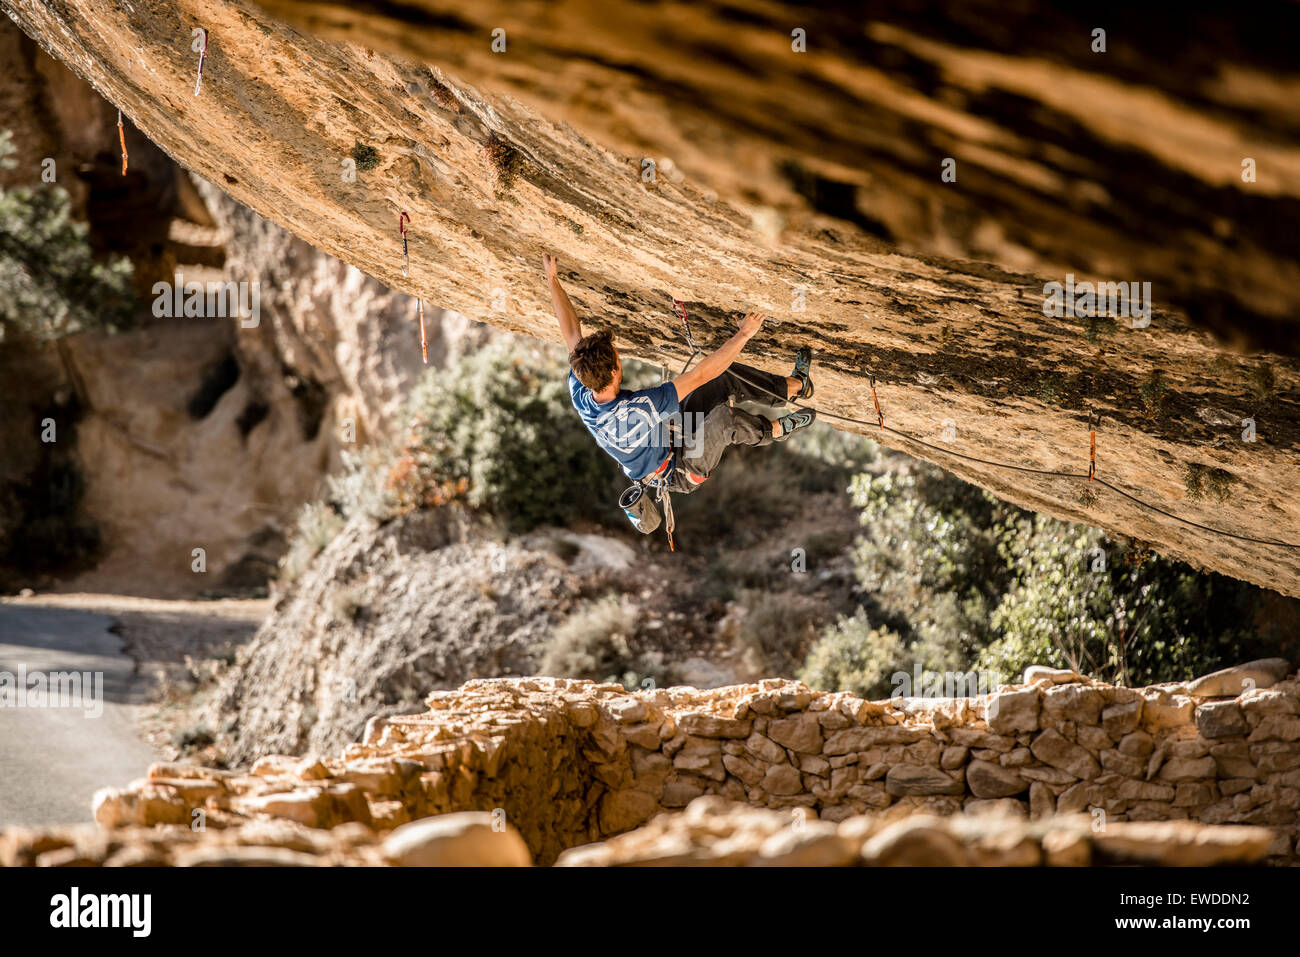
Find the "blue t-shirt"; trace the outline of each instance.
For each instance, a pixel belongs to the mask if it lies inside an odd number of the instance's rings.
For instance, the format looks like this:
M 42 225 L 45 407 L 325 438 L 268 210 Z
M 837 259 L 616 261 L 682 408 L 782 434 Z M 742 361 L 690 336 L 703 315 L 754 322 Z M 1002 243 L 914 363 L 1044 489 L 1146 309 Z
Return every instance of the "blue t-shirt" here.
M 615 398 L 605 403 L 596 402 L 592 391 L 581 383 L 570 369 L 569 384 L 573 404 L 584 424 L 604 450 L 618 462 L 627 476 L 635 480 L 654 472 L 670 453 L 672 440 L 669 430 L 670 423 L 680 423 L 680 407 L 675 387 L 670 381 L 656 387 L 634 392 L 622 388 Z

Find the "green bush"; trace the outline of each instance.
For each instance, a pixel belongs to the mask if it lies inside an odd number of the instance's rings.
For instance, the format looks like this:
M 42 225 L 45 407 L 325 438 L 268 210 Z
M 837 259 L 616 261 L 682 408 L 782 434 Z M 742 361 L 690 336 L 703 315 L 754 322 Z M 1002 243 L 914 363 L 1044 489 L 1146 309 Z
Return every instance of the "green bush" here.
M 371 171 L 378 167 L 380 160 L 380 155 L 374 147 L 356 141 L 352 150 L 351 155 L 358 171 L 366 172 Z
M 889 697 L 894 688 L 890 678 L 895 672 L 912 670 L 908 651 L 902 638 L 894 632 L 872 627 L 864 611 L 860 608 L 854 615 L 841 618 L 823 632 L 811 648 L 797 677 L 814 689 L 830 691 L 847 691 L 868 700 L 877 700 Z
M 279 577 L 281 581 L 292 582 L 299 578 L 318 554 L 328 545 L 343 527 L 345 521 L 328 502 L 316 501 L 303 504 L 296 513 L 295 524 L 289 547 L 279 562 Z
M 327 477 L 327 494 L 324 499 L 303 504 L 298 510 L 288 549 L 279 561 L 279 579 L 285 583 L 298 579 L 319 553 L 333 540 L 349 519 L 362 514 L 379 522 L 393 516 L 394 508 L 393 499 L 383 485 L 388 459 L 381 450 L 373 448 L 358 452 L 345 452 L 342 456 L 342 469 L 337 473 Z
M 1065 667 L 1111 681 L 1139 685 L 1189 678 L 1267 652 L 1249 624 L 1260 589 L 1222 576 L 1201 573 L 1126 542 L 1111 540 L 1099 530 L 1038 515 L 1021 519 L 1004 534 L 1002 548 L 1015 580 L 993 614 L 992 623 L 999 637 L 980 654 L 978 668 L 1012 676 L 1034 663 Z
M 1273 650 L 1250 622 L 1263 596 L 1259 588 L 1216 575 L 1199 573 L 1180 562 L 1151 554 L 1148 548 L 1090 528 L 1017 509 L 929 464 L 894 460 L 890 472 L 858 475 L 851 488 L 865 529 L 856 549 L 857 573 L 867 601 L 860 620 L 839 627 L 804 668 L 826 675 L 905 671 L 916 664 L 931 672 L 978 670 L 1011 677 L 1033 663 L 1067 667 L 1109 681 L 1133 685 L 1183 679 Z M 883 626 L 883 635 L 867 627 L 867 616 Z
M 816 637 L 816 632 L 825 615 L 823 608 L 815 599 L 795 593 L 748 589 L 742 589 L 736 600 L 744 609 L 735 638 L 745 664 L 750 671 L 764 676 L 793 674 Z
M 632 653 L 630 642 L 636 631 L 637 610 L 625 597 L 609 594 L 571 613 L 554 631 L 544 647 L 539 672 L 547 676 L 604 680 L 641 670 L 643 663 Z
M 125 328 L 133 322 L 137 306 L 130 261 L 120 257 L 101 263 L 94 258 L 84 224 L 71 220 L 69 195 L 59 186 L 0 189 L 0 342 L 10 330 L 18 330 L 31 339 L 47 341 L 85 330 Z M 12 166 L 10 134 L 7 130 L 0 134 L 0 165 Z
M 563 367 L 546 350 L 494 344 L 464 359 L 455 369 L 427 373 L 412 397 L 409 434 L 389 477 L 399 507 L 416 507 L 460 500 L 501 517 L 512 531 L 524 531 L 543 524 L 564 524 L 575 518 L 593 515 L 593 499 L 611 506 L 597 511 L 603 516 L 617 514 L 617 466 L 594 441 L 573 410 Z

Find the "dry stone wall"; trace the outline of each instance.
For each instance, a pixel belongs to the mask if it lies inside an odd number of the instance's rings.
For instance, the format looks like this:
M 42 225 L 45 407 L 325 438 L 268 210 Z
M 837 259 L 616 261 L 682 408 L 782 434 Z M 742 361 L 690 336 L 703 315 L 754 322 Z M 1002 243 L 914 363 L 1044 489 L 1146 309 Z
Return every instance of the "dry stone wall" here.
M 487 812 L 519 833 L 537 863 L 552 864 L 564 850 L 603 841 L 706 798 L 696 816 L 718 814 L 718 799 L 823 828 L 867 816 L 874 820 L 987 817 L 1031 825 L 1083 813 L 1089 832 L 1138 843 L 1204 844 L 1220 825 L 1247 825 L 1249 852 L 1277 863 L 1294 863 L 1300 800 L 1300 685 L 1285 661 L 1272 658 L 1188 682 L 1130 690 L 1047 669 L 1030 669 L 1025 684 L 973 698 L 866 700 L 781 679 L 709 690 L 680 687 L 629 693 L 619 685 L 544 678 L 478 680 L 428 697 L 426 714 L 378 719 L 337 759 L 265 757 L 244 773 L 162 764 L 122 791 L 107 789 L 96 795 L 95 820 L 107 831 L 164 827 L 192 845 L 195 815 L 229 844 L 241 830 L 279 820 L 316 833 L 345 825 L 373 841 L 418 819 L 464 811 Z M 37 837 L 9 838 L 7 855 L 21 861 Z M 596 854 L 590 863 L 639 852 L 635 842 Z M 1151 831 L 1129 825 L 1186 821 L 1181 830 Z M 745 818 L 753 835 L 770 826 Z M 874 824 L 849 828 L 864 840 Z

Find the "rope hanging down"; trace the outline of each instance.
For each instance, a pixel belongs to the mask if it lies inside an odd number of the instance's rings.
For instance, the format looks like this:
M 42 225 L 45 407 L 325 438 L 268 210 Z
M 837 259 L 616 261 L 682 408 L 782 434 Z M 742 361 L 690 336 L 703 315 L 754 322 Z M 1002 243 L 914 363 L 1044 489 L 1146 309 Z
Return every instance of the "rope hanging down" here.
M 1300 550 L 1300 544 L 1254 537 L 1215 528 L 1175 514 L 1163 508 L 1145 501 L 1106 481 L 1095 477 L 1095 428 L 1090 441 L 1091 464 L 1087 475 L 1078 472 L 1041 469 L 981 458 L 934 445 L 893 427 L 884 425 L 881 414 L 879 425 L 882 431 L 890 432 L 912 443 L 943 455 L 996 468 L 1051 477 L 1093 481 L 1130 501 L 1140 507 L 1164 516 L 1181 524 L 1220 536 L 1251 543 Z M 873 423 L 819 409 L 784 396 L 780 396 L 731 368 L 730 373 L 768 395 L 787 401 L 796 408 L 805 408 L 817 412 L 818 418 L 829 418 L 869 427 Z M 700 352 L 692 343 L 692 354 L 686 365 Z M 874 394 L 874 374 L 869 373 L 872 377 Z
M 119 108 L 118 112 L 117 125 L 121 149 L 122 167 L 122 176 L 127 175 L 128 161 L 128 154 L 124 136 L 124 130 L 121 110 Z

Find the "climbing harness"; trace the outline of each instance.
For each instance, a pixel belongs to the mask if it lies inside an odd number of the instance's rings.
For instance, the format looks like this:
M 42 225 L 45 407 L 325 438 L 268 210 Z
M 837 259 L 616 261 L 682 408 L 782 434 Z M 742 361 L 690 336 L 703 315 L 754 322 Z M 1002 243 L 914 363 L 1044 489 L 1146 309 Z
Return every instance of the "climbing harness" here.
M 194 93 L 195 97 L 199 96 L 201 87 L 203 68 L 206 51 L 208 36 L 208 31 L 204 28 L 197 28 L 201 31 L 202 37 L 202 45 L 200 51 L 200 55 L 195 89 Z
M 403 265 L 402 270 L 402 276 L 405 278 L 409 276 L 409 262 L 407 236 L 407 228 L 406 224 L 411 221 L 408 212 L 402 211 L 399 217 L 399 230 L 402 242 Z
M 125 141 L 122 114 L 121 109 L 118 110 L 117 125 L 121 147 L 122 169 L 122 176 L 126 176 L 128 165 L 128 155 Z
M 663 513 L 663 522 L 671 551 L 676 551 L 673 533 L 675 529 L 675 519 L 670 492 L 671 478 L 677 466 L 674 451 L 670 450 L 669 454 L 655 471 L 639 479 L 621 495 L 620 503 L 633 526 L 644 534 L 649 534 L 656 530 L 660 523 L 659 513 L 649 499 L 648 493 L 653 491 Z

